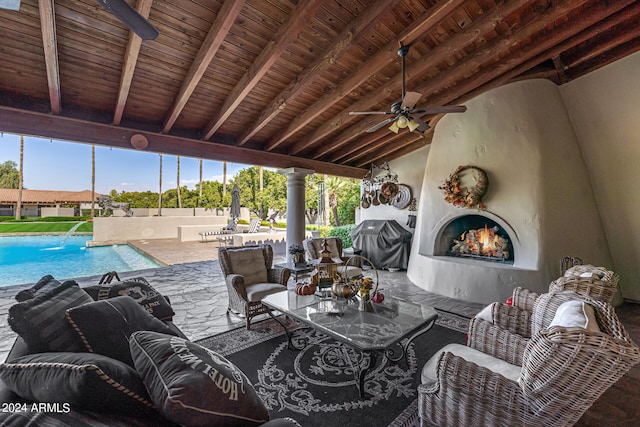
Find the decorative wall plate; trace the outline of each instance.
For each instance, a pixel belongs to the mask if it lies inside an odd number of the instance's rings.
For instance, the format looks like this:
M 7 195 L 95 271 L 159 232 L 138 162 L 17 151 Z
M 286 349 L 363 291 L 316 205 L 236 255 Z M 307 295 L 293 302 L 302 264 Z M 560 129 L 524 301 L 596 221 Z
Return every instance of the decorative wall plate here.
M 406 185 L 402 184 L 398 184 L 398 192 L 393 200 L 393 206 L 399 209 L 405 209 L 409 204 L 412 198 L 411 193 L 411 189 Z
M 147 148 L 148 144 L 148 140 L 144 135 L 140 134 L 135 134 L 131 136 L 130 141 L 131 145 L 135 148 L 141 150 Z

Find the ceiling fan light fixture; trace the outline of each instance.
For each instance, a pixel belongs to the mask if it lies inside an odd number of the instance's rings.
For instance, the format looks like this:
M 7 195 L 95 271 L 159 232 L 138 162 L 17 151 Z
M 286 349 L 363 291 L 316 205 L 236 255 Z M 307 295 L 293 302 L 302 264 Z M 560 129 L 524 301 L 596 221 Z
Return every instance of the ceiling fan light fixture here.
M 398 121 L 394 121 L 390 127 L 389 126 L 389 130 L 390 130 L 398 135 L 400 127 L 399 129 L 397 122 Z
M 407 127 L 409 123 L 406 116 L 402 115 L 400 116 L 399 116 L 396 122 L 397 126 L 402 129 Z
M 420 124 L 415 121 L 416 120 L 411 119 L 408 123 L 408 127 L 411 132 L 412 132 L 418 128 L 419 128 Z

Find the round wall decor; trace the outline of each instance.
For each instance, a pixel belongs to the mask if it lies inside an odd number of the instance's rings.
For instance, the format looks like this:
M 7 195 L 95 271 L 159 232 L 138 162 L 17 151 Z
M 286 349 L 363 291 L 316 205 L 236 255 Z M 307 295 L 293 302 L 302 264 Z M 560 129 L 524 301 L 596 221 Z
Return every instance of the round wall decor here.
M 475 166 L 459 166 L 449 177 L 439 189 L 443 190 L 445 196 L 444 200 L 452 204 L 457 207 L 466 208 L 473 208 L 484 209 L 485 207 L 482 200 L 488 189 L 489 181 L 485 171 Z
M 412 198 L 411 195 L 411 190 L 409 186 L 402 184 L 398 184 L 398 192 L 392 202 L 394 207 L 398 209 L 405 209 L 409 204 Z
M 135 148 L 141 150 L 147 148 L 148 144 L 148 140 L 144 135 L 140 134 L 135 134 L 131 136 L 130 141 L 131 145 Z

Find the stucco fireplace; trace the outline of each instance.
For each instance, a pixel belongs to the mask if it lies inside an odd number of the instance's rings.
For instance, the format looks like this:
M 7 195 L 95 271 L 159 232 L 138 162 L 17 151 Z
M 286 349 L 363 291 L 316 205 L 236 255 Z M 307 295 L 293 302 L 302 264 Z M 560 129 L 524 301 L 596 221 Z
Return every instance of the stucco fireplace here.
M 419 215 L 413 241 L 412 254 L 407 272 L 411 281 L 429 291 L 464 300 L 483 303 L 503 301 L 511 295 L 515 286 L 522 286 L 537 292 L 547 291 L 550 282 L 560 275 L 559 260 L 566 256 L 577 256 L 594 265 L 610 265 L 606 239 L 597 209 L 589 178 L 576 136 L 558 89 L 553 83 L 543 80 L 529 80 L 500 87 L 477 97 L 466 104 L 468 108 L 464 114 L 448 115 L 438 122 L 429 151 L 418 206 Z M 487 209 L 468 209 L 455 206 L 445 201 L 440 187 L 445 179 L 462 164 L 480 168 L 488 174 L 489 187 L 483 201 Z M 471 238 L 470 247 L 481 235 L 486 226 L 508 240 L 507 255 L 503 260 L 488 260 L 481 256 L 451 256 L 452 247 L 470 230 L 481 230 Z

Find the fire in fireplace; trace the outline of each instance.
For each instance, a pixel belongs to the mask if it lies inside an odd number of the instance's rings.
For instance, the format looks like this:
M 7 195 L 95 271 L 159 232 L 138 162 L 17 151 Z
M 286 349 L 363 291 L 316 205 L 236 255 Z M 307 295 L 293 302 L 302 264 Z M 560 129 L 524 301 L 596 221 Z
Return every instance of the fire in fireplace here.
M 486 223 L 483 228 L 466 230 L 460 235 L 460 239 L 453 239 L 453 243 L 449 251 L 451 256 L 469 257 L 500 261 L 505 261 L 511 259 L 509 238 L 500 235 L 500 227 L 497 226 L 489 227 Z

